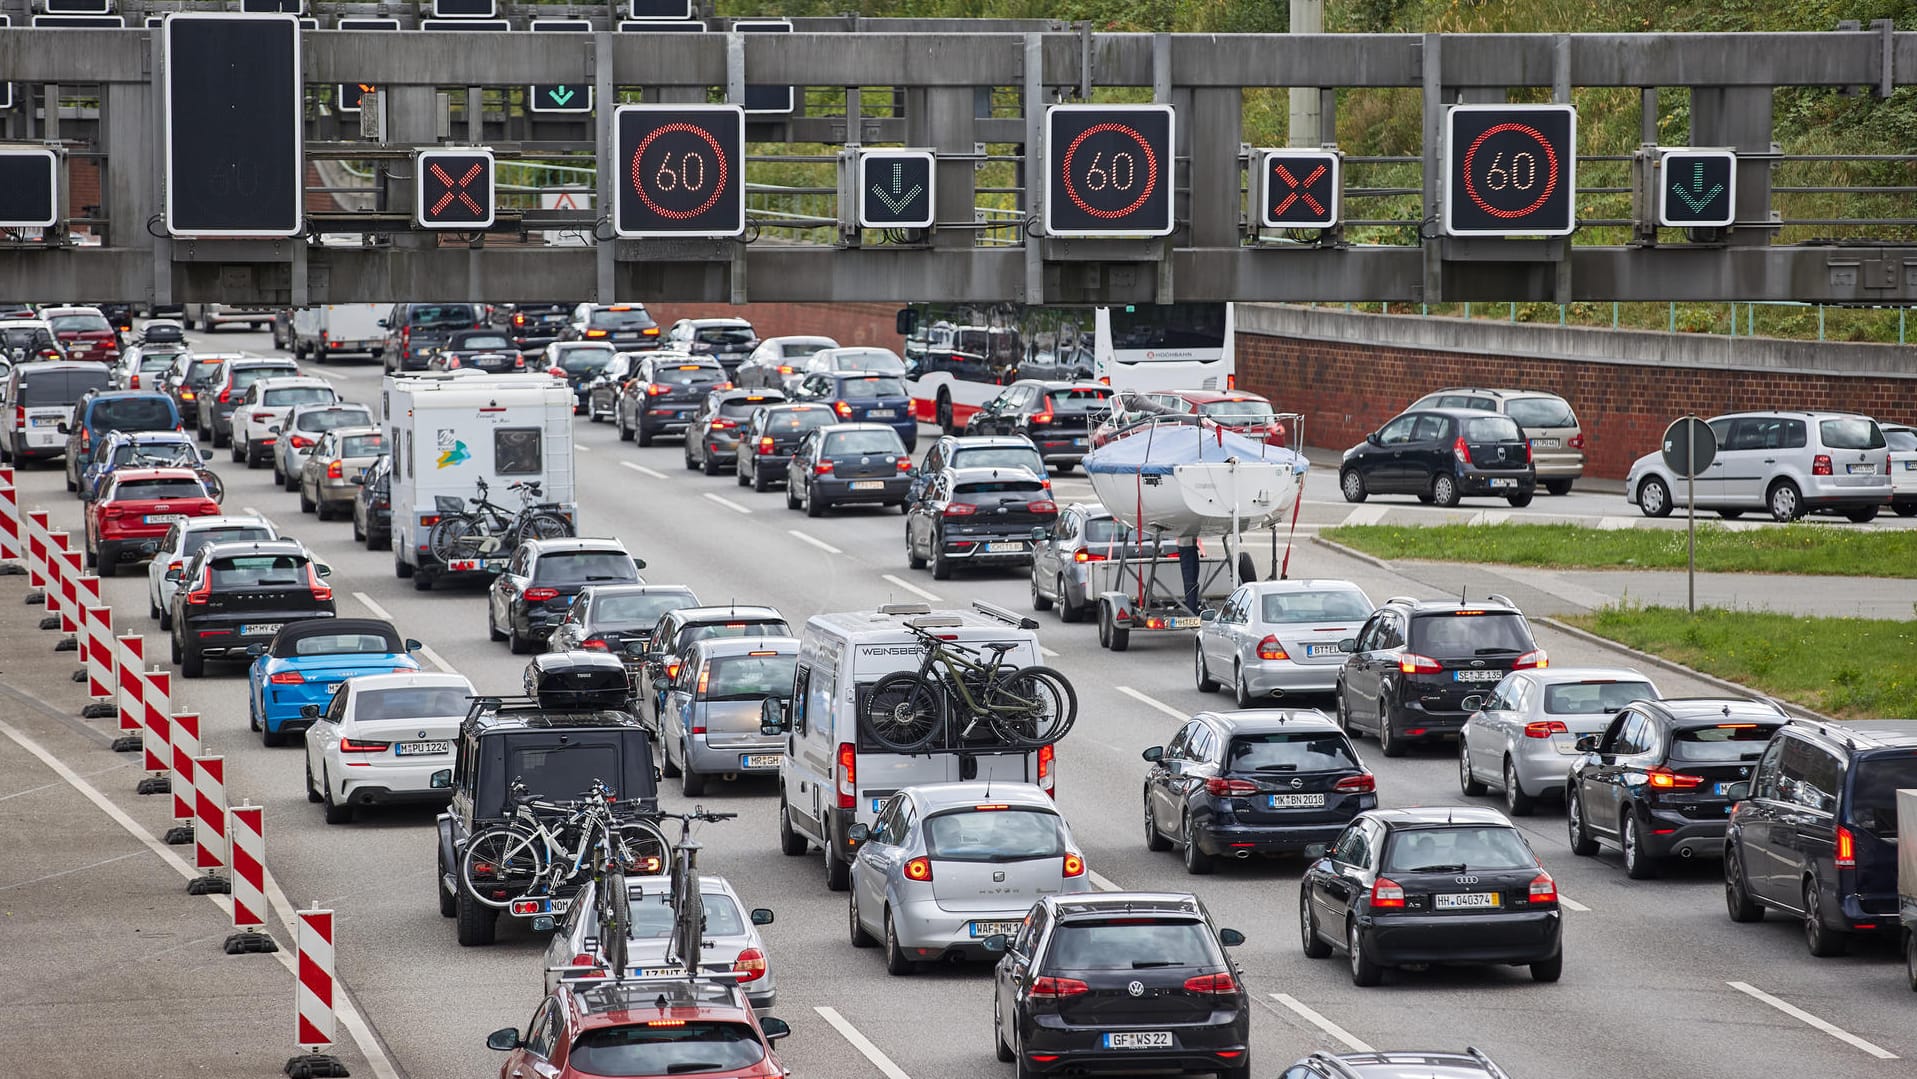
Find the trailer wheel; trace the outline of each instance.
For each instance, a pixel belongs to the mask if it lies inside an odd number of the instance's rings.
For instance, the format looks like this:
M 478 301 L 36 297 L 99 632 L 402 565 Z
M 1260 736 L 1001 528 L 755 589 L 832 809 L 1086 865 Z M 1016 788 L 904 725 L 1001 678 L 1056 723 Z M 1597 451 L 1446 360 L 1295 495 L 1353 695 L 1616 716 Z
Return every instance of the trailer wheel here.
M 1099 612 L 1099 632 L 1101 646 L 1116 653 L 1128 650 L 1130 628 L 1117 626 L 1113 609 L 1109 603 L 1101 602 Z

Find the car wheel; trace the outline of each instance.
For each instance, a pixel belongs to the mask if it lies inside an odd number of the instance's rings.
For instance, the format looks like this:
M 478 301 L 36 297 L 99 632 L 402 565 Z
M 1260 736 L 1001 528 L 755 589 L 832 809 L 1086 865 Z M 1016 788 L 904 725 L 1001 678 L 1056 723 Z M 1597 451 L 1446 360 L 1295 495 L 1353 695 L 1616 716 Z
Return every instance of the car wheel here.
M 1513 759 L 1507 757 L 1504 762 L 1503 776 L 1505 805 L 1512 816 L 1530 816 L 1535 812 L 1536 799 L 1522 790 Z
M 1085 616 L 1085 605 L 1073 603 L 1066 588 L 1065 580 L 1061 574 L 1056 580 L 1056 590 L 1059 618 L 1064 623 L 1081 623 Z
M 1357 732 L 1353 730 L 1341 680 L 1334 689 L 1334 705 L 1335 721 L 1340 729 L 1353 737 L 1357 737 Z
M 312 514 L 316 512 L 317 508 L 316 503 L 307 496 L 303 482 L 299 490 L 299 508 L 302 513 Z
M 250 691 L 248 697 L 248 727 L 251 732 L 260 732 L 261 726 L 256 703 Z
M 334 509 L 329 503 L 322 501 L 316 501 L 315 506 L 315 514 L 318 520 L 323 521 L 329 521 L 333 519 L 335 515 Z
M 364 544 L 368 538 L 362 526 L 357 513 L 351 515 L 352 537 L 355 542 Z
M 1528 506 L 1533 501 L 1534 493 L 1523 493 L 1507 496 L 1507 500 L 1508 504 L 1515 508 L 1520 508 Z
M 335 801 L 329 777 L 322 775 L 324 819 L 328 825 L 339 825 L 351 823 L 354 817 L 354 807 L 350 804 L 340 804 Z
M 395 553 L 394 572 L 397 579 L 407 579 L 415 576 L 415 567 L 402 559 Z
M 1221 688 L 1220 683 L 1210 677 L 1207 668 L 1202 640 L 1194 646 L 1194 675 L 1196 688 L 1199 692 L 1210 693 L 1216 692 Z
M 794 479 L 789 475 L 786 485 L 785 494 L 786 507 L 790 510 L 798 510 L 802 504 L 797 496 Z
M 1051 609 L 1053 605 L 1053 601 L 1041 593 L 1036 575 L 1032 575 L 1030 579 L 1031 604 L 1034 610 L 1042 612 Z
M 195 679 L 202 677 L 204 673 L 204 656 L 200 651 L 193 649 L 181 649 L 176 661 L 182 678 Z
M 1822 958 L 1841 956 L 1848 951 L 1848 939 L 1844 934 L 1829 927 L 1825 922 L 1822 910 L 1821 889 L 1812 881 L 1806 880 L 1803 889 L 1804 930 L 1807 947 L 1812 956 Z
M 811 518 L 819 518 L 824 516 L 829 504 L 825 499 L 819 496 L 813 486 L 808 485 L 805 492 L 804 505 L 806 515 Z
M 1630 807 L 1624 811 L 1620 824 L 1620 840 L 1623 851 L 1624 866 L 1628 877 L 1639 880 L 1656 878 L 1659 874 L 1660 867 L 1657 860 L 1644 849 L 1642 830 L 1637 813 Z
M 1917 516 L 1917 503 L 1907 503 L 1901 504 L 1893 505 L 1892 509 L 1897 516 L 1906 518 L 1910 517 Z
M 863 926 L 859 917 L 857 905 L 857 888 L 848 889 L 849 897 L 847 906 L 848 912 L 848 932 L 851 945 L 855 948 L 869 948 L 878 943 Z
M 637 444 L 641 447 L 650 447 L 653 443 L 654 437 L 652 433 L 644 428 L 643 423 L 635 430 L 634 438 Z
M 1234 664 L 1234 700 L 1238 709 L 1243 710 L 1256 707 L 1256 699 L 1251 692 L 1241 665 Z
M 1363 950 L 1361 936 L 1355 920 L 1349 925 L 1347 935 L 1347 947 L 1352 981 L 1354 985 L 1362 987 L 1377 986 L 1382 980 L 1383 968 L 1371 961 L 1367 953 Z
M 763 493 L 770 489 L 766 482 L 761 471 L 755 464 L 752 469 L 750 485 L 754 493 Z
M 1844 516 L 1853 523 L 1866 523 L 1875 519 L 1878 514 L 1879 506 L 1871 505 L 1872 506 L 1856 507 L 1844 511 Z
M 1183 838 L 1181 847 L 1182 861 L 1185 871 L 1190 875 L 1209 875 L 1214 869 L 1214 859 L 1200 849 L 1189 812 L 1182 817 L 1181 832 Z
M 303 768 L 306 796 L 309 803 L 318 804 L 322 802 L 322 797 L 315 785 L 310 770 L 310 759 L 307 766 Z
M 1486 791 L 1485 785 L 1475 777 L 1470 765 L 1468 743 L 1465 737 L 1461 736 L 1459 742 L 1459 783 L 1461 792 L 1465 795 L 1475 797 L 1484 795 Z
M 1003 1032 L 1002 1011 L 997 994 L 994 993 L 994 1044 L 996 1059 L 1002 1063 L 1014 1062 L 1016 1056 L 1006 1043 Z
M 1300 909 L 1300 931 L 1302 952 L 1308 959 L 1322 959 L 1328 957 L 1332 950 L 1331 945 L 1324 941 L 1317 925 L 1315 913 L 1309 901 L 1309 883 L 1301 886 L 1299 903 Z
M 507 640 L 509 651 L 513 654 L 527 654 L 533 651 L 533 643 L 522 638 L 519 634 L 515 622 L 509 617 L 509 624 L 507 630 Z
M 700 468 L 704 476 L 717 476 L 719 468 L 709 449 L 702 453 Z
M 692 440 L 688 434 L 684 447 L 683 454 L 684 469 L 688 471 L 699 471 L 699 465 L 693 458 L 691 452 Z
M 688 750 L 682 746 L 681 790 L 683 795 L 689 798 L 703 796 L 706 791 L 706 776 L 693 770 L 690 765 L 690 755 Z
M 889 974 L 896 976 L 904 976 L 916 973 L 918 964 L 907 958 L 898 942 L 892 916 L 888 908 L 885 915 L 884 925 L 886 969 Z
M 1746 511 L 1739 509 L 1720 509 L 1715 512 L 1721 519 L 1728 520 L 1736 520 L 1741 518 Z
M 1574 481 L 1567 479 L 1542 481 L 1549 494 L 1560 497 L 1568 495 L 1572 489 Z
M 954 420 L 952 403 L 948 394 L 941 390 L 937 398 L 935 409 L 935 421 L 943 434 L 963 434 L 957 429 Z
M 1529 964 L 1529 970 L 1534 981 L 1540 983 L 1554 983 L 1560 980 L 1563 966 L 1563 957 L 1561 952 L 1549 959 Z
M 779 811 L 778 830 L 779 847 L 782 854 L 789 857 L 797 857 L 805 854 L 809 844 L 805 838 L 792 829 L 789 810 L 782 799 Z
M 1380 749 L 1384 756 L 1395 758 L 1405 756 L 1408 747 L 1405 742 L 1394 734 L 1394 725 L 1389 704 L 1381 700 L 1378 727 L 1378 734 Z
M 159 628 L 163 631 L 170 631 L 172 628 L 172 617 L 170 607 L 160 609 L 158 616 L 159 620 Z
M 1580 797 L 1572 790 L 1567 790 L 1566 803 L 1567 830 L 1570 849 L 1574 855 L 1586 857 L 1595 855 L 1598 851 L 1599 846 L 1597 842 L 1590 834 L 1585 820 Z
M 1143 819 L 1146 850 L 1157 852 L 1162 852 L 1171 849 L 1171 843 L 1158 827 L 1156 822 L 1148 788 L 1143 795 Z
M 945 557 L 940 544 L 931 551 L 930 566 L 931 576 L 936 580 L 947 580 L 951 578 L 953 571 L 952 565 Z
M 1767 506 L 1774 520 L 1780 523 L 1788 523 L 1802 518 L 1804 511 L 1800 491 L 1794 483 L 1788 480 L 1780 480 L 1771 487 L 1767 495 Z
M 1640 485 L 1638 493 L 1638 504 L 1643 515 L 1652 518 L 1667 517 L 1673 510 L 1670 490 L 1663 480 L 1653 476 L 1645 479 Z
M 457 942 L 464 947 L 491 946 L 496 940 L 498 909 L 480 903 L 465 886 L 456 884 L 455 910 Z
M 633 430 L 625 421 L 624 413 L 615 407 L 614 412 L 614 420 L 619 440 L 629 442 L 633 440 L 634 436 Z
M 241 440 L 229 436 L 229 452 L 232 461 L 237 464 L 246 462 L 246 456 Z
M 739 456 L 741 463 L 735 463 L 735 482 L 737 486 L 744 487 L 750 486 L 750 480 L 744 468 L 742 462 L 746 455 L 742 453 Z
M 910 569 L 923 569 L 926 565 L 926 559 L 918 555 L 911 537 L 909 525 L 906 531 L 907 562 Z
M 827 886 L 830 891 L 846 891 L 849 886 L 849 862 L 835 854 L 828 827 L 826 834 L 828 838 L 822 846 L 824 855 Z
M 1448 473 L 1439 473 L 1432 481 L 1431 493 L 1434 504 L 1443 507 L 1452 507 L 1458 504 L 1461 497 L 1455 477 Z
M 1340 487 L 1345 501 L 1352 503 L 1360 503 L 1366 500 L 1368 494 L 1363 475 L 1356 469 L 1347 469 L 1340 475 Z
M 1724 860 L 1725 896 L 1728 915 L 1733 922 L 1746 923 L 1761 921 L 1765 914 L 1765 908 L 1750 897 L 1740 855 L 1728 842 Z
M 490 599 L 487 603 L 487 625 L 489 640 L 497 642 L 506 640 L 506 634 L 497 629 Z

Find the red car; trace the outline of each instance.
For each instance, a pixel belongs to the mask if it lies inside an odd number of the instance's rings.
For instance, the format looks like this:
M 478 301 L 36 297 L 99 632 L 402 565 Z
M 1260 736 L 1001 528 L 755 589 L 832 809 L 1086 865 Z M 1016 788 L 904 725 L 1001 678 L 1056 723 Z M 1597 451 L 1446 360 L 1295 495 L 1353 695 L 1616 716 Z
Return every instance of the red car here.
M 1285 446 L 1292 437 L 1288 431 L 1289 419 L 1275 412 L 1269 401 L 1258 394 L 1234 390 L 1175 390 L 1171 391 L 1123 391 L 1115 399 L 1111 415 L 1092 433 L 1092 445 L 1096 447 L 1145 429 L 1154 421 L 1166 417 L 1183 417 L 1187 423 L 1200 416 L 1232 431 L 1277 446 Z
M 85 517 L 85 548 L 87 565 L 96 566 L 100 577 L 114 577 L 120 561 L 136 561 L 153 556 L 170 526 L 188 517 L 219 515 L 221 506 L 208 495 L 196 472 L 185 468 L 122 468 L 112 473 L 98 496 L 87 503 Z
M 787 1074 L 770 1045 L 791 1033 L 785 1021 L 772 1017 L 757 1019 L 738 986 L 731 981 L 676 978 L 564 983 L 541 1003 L 524 1032 L 508 1027 L 488 1035 L 487 1047 L 509 1053 L 500 1070 L 500 1079 L 565 1079 L 609 1076 L 630 1077 L 709 1076 L 724 1079 L 775 1079 Z
M 55 338 L 66 350 L 70 359 L 113 363 L 119 359 L 121 338 L 119 334 L 97 307 L 50 307 L 40 314 L 47 322 Z

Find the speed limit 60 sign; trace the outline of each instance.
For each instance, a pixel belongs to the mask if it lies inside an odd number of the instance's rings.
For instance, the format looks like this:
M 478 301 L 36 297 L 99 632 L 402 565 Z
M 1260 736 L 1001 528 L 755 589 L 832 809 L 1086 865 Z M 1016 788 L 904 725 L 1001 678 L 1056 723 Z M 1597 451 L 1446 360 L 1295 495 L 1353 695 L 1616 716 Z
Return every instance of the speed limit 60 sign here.
M 613 229 L 619 238 L 740 236 L 745 226 L 743 167 L 744 151 L 744 111 L 739 105 L 622 105 L 616 112 L 617 171 Z
M 1046 234 L 1059 237 L 1166 236 L 1173 230 L 1174 112 L 1168 105 L 1053 105 L 1047 111 L 1045 121 L 1045 166 L 1049 173 L 1043 218 Z
M 1445 194 L 1442 204 L 1442 228 L 1453 236 L 1564 236 L 1575 229 L 1576 112 L 1569 104 L 1509 105 L 1455 105 L 1446 114 L 1443 145 Z

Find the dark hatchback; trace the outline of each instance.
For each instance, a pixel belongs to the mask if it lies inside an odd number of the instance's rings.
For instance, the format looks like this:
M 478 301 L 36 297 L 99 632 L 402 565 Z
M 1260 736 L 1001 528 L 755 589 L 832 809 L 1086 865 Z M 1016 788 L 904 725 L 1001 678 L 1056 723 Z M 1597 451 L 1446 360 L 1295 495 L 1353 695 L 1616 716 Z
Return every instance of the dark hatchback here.
M 1561 913 L 1556 884 L 1517 829 L 1498 811 L 1477 807 L 1372 810 L 1354 819 L 1327 854 L 1307 868 L 1301 887 L 1299 925 L 1304 955 L 1324 959 L 1337 945 L 1346 951 L 1354 985 L 1379 985 L 1386 968 L 1421 965 L 1526 965 L 1535 981 L 1556 982 L 1562 972 Z
M 176 431 L 182 429 L 181 419 L 171 396 L 155 390 L 103 390 L 89 393 L 75 405 L 71 422 L 60 425 L 60 430 L 68 436 L 65 467 L 68 491 L 79 491 L 82 470 L 90 460 L 94 444 L 110 432 Z
M 1582 755 L 1571 764 L 1565 791 L 1568 829 L 1573 853 L 1586 857 L 1597 852 L 1600 838 L 1621 848 L 1627 874 L 1636 880 L 1656 877 L 1665 857 L 1721 856 L 1732 802 L 1731 787 L 1751 777 L 1752 769 L 1772 735 L 1788 718 L 1768 702 L 1736 698 L 1668 698 L 1656 701 L 1636 701 L 1617 712 L 1603 734 L 1583 736 L 1576 743 Z
M 1421 601 L 1400 597 L 1389 599 L 1375 611 L 1356 637 L 1338 643 L 1349 654 L 1335 689 L 1339 722 L 1348 732 L 1375 731 L 1385 756 L 1402 757 L 1411 743 L 1455 736 L 1508 672 L 1548 666 L 1548 656 L 1535 642 L 1525 618 L 1507 598 L 1494 595 L 1481 602 Z
M 651 727 L 657 729 L 672 681 L 677 678 L 683 660 L 693 643 L 707 639 L 751 636 L 758 637 L 783 637 L 792 634 L 789 625 L 777 609 L 765 606 L 732 604 L 723 606 L 689 607 L 673 609 L 662 616 L 651 634 L 650 649 L 641 668 L 642 681 L 637 687 L 637 694 L 647 705 Z
M 659 621 L 668 612 L 698 605 L 697 595 L 683 585 L 595 584 L 581 589 L 564 616 L 547 640 L 550 652 L 579 650 L 609 653 L 622 659 L 636 693 L 646 652 Z
M 908 563 L 915 570 L 929 565 L 934 579 L 948 579 L 958 566 L 1029 566 L 1033 556 L 1035 530 L 1049 534 L 1057 520 L 1058 508 L 1046 483 L 1022 469 L 947 469 L 929 482 L 921 499 L 906 509 L 906 542 Z
M 617 540 L 568 538 L 524 540 L 511 556 L 506 569 L 495 578 L 490 588 L 487 626 L 491 640 L 508 642 L 512 653 L 527 653 L 546 640 L 566 615 L 575 596 L 588 585 L 602 583 L 639 583 L 643 560 L 632 557 Z
M 830 507 L 854 503 L 881 503 L 887 506 L 903 505 L 910 482 L 911 463 L 908 452 L 894 429 L 887 425 L 842 423 L 815 429 L 806 435 L 791 458 L 786 477 L 786 506 L 791 509 L 804 508 L 809 516 L 822 516 Z
M 562 333 L 560 339 L 565 340 L 608 343 L 621 351 L 657 349 L 660 345 L 661 335 L 657 324 L 642 304 L 615 304 L 611 305 L 582 305 L 571 322 Z
M 303 545 L 293 540 L 217 542 L 203 547 L 184 568 L 173 601 L 171 655 L 183 678 L 201 677 L 207 659 L 218 658 L 249 662 L 248 646 L 269 643 L 285 624 L 309 618 L 333 618 L 336 611 L 333 591 L 323 580 L 332 570 L 316 561 Z
M 734 465 L 740 452 L 744 434 L 753 414 L 759 409 L 785 402 L 785 395 L 777 390 L 748 390 L 731 389 L 713 391 L 694 415 L 685 438 L 685 463 L 689 470 L 699 470 L 708 475 L 718 475 L 721 469 Z
M 1427 504 L 1455 506 L 1463 496 L 1504 497 L 1514 508 L 1530 504 L 1537 484 L 1530 442 L 1516 421 L 1507 416 L 1466 409 L 1425 409 L 1401 413 L 1345 453 L 1339 471 L 1341 491 L 1347 502 L 1363 502 L 1370 494 L 1408 494 Z
M 232 415 L 253 383 L 267 378 L 300 376 L 300 371 L 294 361 L 259 357 L 227 357 L 198 396 L 197 425 L 200 439 L 210 441 L 215 448 L 228 446 L 232 435 Z
M 838 416 L 828 407 L 821 404 L 779 404 L 761 408 L 753 412 L 741 436 L 741 446 L 735 465 L 740 486 L 750 485 L 757 492 L 768 491 L 772 485 L 784 482 L 792 455 L 810 431 L 838 423 Z
M 515 348 L 522 353 L 537 352 L 560 337 L 568 325 L 574 305 L 570 303 L 546 302 L 505 304 L 495 308 L 492 315 L 494 325 L 505 331 Z
M 1375 778 L 1360 761 L 1346 734 L 1316 710 L 1267 709 L 1221 713 L 1199 712 L 1164 746 L 1147 748 L 1142 755 L 1150 764 L 1143 791 L 1146 848 L 1158 852 L 1179 844 L 1187 873 L 1208 874 L 1219 857 L 1245 858 L 1255 854 L 1297 854 L 1315 843 L 1329 844 L 1358 813 L 1377 807 Z
M 387 374 L 425 369 L 432 354 L 457 331 L 484 328 L 481 306 L 469 303 L 396 303 L 380 324 L 387 334 L 381 354 Z
M 429 362 L 429 368 L 440 370 L 478 370 L 490 373 L 507 373 L 526 370 L 524 357 L 507 333 L 491 328 L 463 330 L 452 333 L 444 345 L 437 350 Z
M 1119 893 L 1040 897 L 1013 937 L 988 937 L 987 950 L 1003 950 L 994 972 L 994 1043 L 999 1060 L 1016 1063 L 1018 1076 L 1131 1072 L 1212 1073 L 1223 1079 L 1248 1079 L 1252 1075 L 1249 1039 L 1250 1000 L 1239 968 L 1223 951 L 1244 941 L 1243 933 L 1215 927 L 1201 902 L 1186 893 Z
M 614 407 L 615 425 L 622 440 L 636 440 L 640 446 L 649 446 L 655 437 L 662 434 L 683 434 L 689 426 L 693 415 L 709 393 L 727 382 L 726 372 L 715 360 L 674 354 L 644 356 L 635 374 L 625 385 Z
M 882 423 L 895 430 L 909 453 L 916 448 L 918 424 L 904 380 L 896 375 L 861 372 L 828 372 L 809 374 L 794 392 L 793 401 L 821 402 L 831 406 L 843 423 Z
M 1075 465 L 1089 452 L 1091 430 L 1109 414 L 1112 391 L 1108 386 L 1094 382 L 1024 380 L 1014 383 L 974 413 L 966 428 L 968 434 L 1023 435 L 1037 448 L 1045 463 L 1067 470 Z
M 730 377 L 758 346 L 759 339 L 752 325 L 744 319 L 730 318 L 680 319 L 667 333 L 666 347 L 708 357 L 720 363 Z
M 390 547 L 392 511 L 391 504 L 392 456 L 380 455 L 368 469 L 359 482 L 359 489 L 353 501 L 352 512 L 354 538 L 364 543 L 368 550 L 385 550 Z

